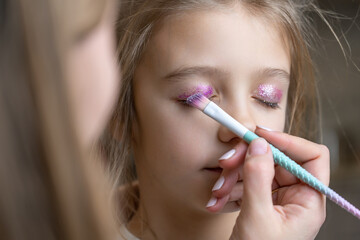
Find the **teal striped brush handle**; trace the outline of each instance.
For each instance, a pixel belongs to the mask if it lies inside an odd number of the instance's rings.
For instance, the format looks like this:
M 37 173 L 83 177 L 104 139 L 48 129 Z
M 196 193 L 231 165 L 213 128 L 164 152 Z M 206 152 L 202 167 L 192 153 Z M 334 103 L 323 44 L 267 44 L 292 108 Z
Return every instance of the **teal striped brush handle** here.
M 338 194 L 333 190 L 324 184 L 303 168 L 298 164 L 283 153 L 275 147 L 270 144 L 274 159 L 275 164 L 276 163 L 310 186 L 323 194 L 327 197 L 332 201 L 344 209 L 352 214 L 360 220 L 360 210 L 358 209 Z M 248 143 L 257 138 L 260 138 L 254 133 L 249 131 L 244 135 L 243 139 Z

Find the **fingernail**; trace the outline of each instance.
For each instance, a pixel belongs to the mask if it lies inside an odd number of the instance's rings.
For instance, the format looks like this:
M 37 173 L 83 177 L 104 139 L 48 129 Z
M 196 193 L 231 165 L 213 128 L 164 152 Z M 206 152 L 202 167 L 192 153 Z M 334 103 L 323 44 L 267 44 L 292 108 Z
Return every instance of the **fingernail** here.
M 233 156 L 235 153 L 236 151 L 237 150 L 233 149 L 227 152 L 218 159 L 220 160 L 226 160 Z
M 273 130 L 264 126 L 258 125 L 257 126 L 258 128 L 268 131 L 273 131 Z
M 223 185 L 225 181 L 225 180 L 224 176 L 221 176 L 216 182 L 213 188 L 212 187 L 212 191 L 215 191 L 220 189 Z
M 252 141 L 249 147 L 249 154 L 252 155 L 262 155 L 266 153 L 268 148 L 267 143 L 264 138 L 259 138 Z
M 207 204 L 206 206 L 207 208 L 210 207 L 214 206 L 217 202 L 217 198 L 213 197 L 211 197 L 211 198 Z

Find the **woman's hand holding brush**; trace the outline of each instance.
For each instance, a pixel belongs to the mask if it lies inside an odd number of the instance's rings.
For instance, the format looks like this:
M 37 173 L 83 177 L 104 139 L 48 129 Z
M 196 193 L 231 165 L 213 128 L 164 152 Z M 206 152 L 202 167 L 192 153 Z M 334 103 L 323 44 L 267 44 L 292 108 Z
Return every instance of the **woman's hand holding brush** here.
M 264 139 L 255 139 L 248 147 L 246 154 L 236 154 L 236 151 L 243 152 L 243 148 L 248 146 L 243 140 L 235 147 L 235 153 L 227 159 L 218 160 L 223 170 L 223 181 L 217 182 L 212 195 L 218 199 L 217 204 L 207 209 L 214 212 L 221 211 L 225 204 L 231 202 L 239 204 L 241 208 L 231 239 L 314 239 L 322 224 L 325 219 L 325 196 L 303 183 L 283 168 L 274 164 L 273 157 L 270 147 L 266 140 L 283 152 L 326 185 L 329 183 L 329 153 L 326 147 L 303 139 L 279 132 L 274 132 L 263 129 L 257 128 L 255 133 Z

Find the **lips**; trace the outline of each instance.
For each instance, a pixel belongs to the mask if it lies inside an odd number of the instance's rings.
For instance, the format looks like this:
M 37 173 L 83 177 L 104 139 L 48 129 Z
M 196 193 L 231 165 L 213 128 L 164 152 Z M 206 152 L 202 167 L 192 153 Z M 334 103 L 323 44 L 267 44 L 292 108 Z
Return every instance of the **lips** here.
M 211 167 L 207 168 L 204 168 L 205 171 L 208 171 L 216 173 L 221 173 L 223 169 L 219 167 Z

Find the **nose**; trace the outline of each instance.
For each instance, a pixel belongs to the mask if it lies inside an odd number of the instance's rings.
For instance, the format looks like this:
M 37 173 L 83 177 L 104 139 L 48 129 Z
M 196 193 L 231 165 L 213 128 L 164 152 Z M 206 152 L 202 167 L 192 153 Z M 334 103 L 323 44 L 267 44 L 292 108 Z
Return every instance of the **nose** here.
M 255 132 L 256 124 L 251 114 L 249 107 L 247 104 L 230 104 L 230 103 L 226 105 L 228 106 L 222 106 L 223 110 L 225 111 L 236 120 L 238 121 L 248 129 Z M 218 136 L 219 140 L 225 143 L 236 143 L 242 140 L 239 137 L 225 127 L 221 125 L 219 128 L 218 132 Z

